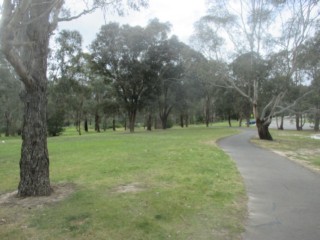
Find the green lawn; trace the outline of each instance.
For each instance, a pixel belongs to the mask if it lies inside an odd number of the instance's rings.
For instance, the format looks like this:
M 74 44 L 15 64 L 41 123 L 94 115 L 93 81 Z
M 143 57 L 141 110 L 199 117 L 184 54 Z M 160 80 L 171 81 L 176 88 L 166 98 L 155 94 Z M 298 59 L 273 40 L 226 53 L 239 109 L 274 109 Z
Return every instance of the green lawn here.
M 0 239 L 108 239 L 112 240 L 133 239 L 218 239 L 239 239 L 244 229 L 244 221 L 246 217 L 246 196 L 242 180 L 232 160 L 214 144 L 217 139 L 235 133 L 234 129 L 218 127 L 191 127 L 187 129 L 175 129 L 147 132 L 140 130 L 134 134 L 119 132 L 94 133 L 80 136 L 74 135 L 68 131 L 65 136 L 48 139 L 50 157 L 52 186 L 73 185 L 75 191 L 65 199 L 56 203 L 28 207 L 12 204 L 0 205 Z M 1 138 L 5 143 L 0 143 L 0 193 L 13 192 L 18 184 L 18 164 L 21 140 L 14 138 L 7 139 Z

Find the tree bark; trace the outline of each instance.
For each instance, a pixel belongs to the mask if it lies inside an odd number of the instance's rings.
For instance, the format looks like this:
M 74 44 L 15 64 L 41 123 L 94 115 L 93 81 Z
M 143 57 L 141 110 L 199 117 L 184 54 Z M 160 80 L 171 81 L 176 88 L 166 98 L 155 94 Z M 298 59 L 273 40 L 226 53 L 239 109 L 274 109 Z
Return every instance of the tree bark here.
M 147 131 L 151 131 L 152 129 L 152 115 L 150 114 L 148 114 L 147 121 Z
M 49 176 L 49 159 L 47 145 L 47 135 L 46 114 L 47 104 L 46 83 L 38 85 L 33 89 L 27 89 L 21 97 L 24 103 L 24 112 L 22 132 L 22 146 L 20 164 L 20 182 L 18 188 L 18 196 L 22 197 L 31 196 L 45 196 L 50 195 L 51 191 Z M 45 79 L 45 75 L 41 77 Z
M 182 129 L 184 126 L 184 115 L 182 114 L 180 114 L 180 125 Z
M 20 165 L 20 180 L 18 188 L 18 196 L 22 197 L 33 196 L 45 196 L 50 195 L 51 191 L 49 176 L 49 161 L 47 145 L 47 123 L 46 119 L 47 109 L 47 61 L 49 41 L 50 34 L 53 27 L 50 23 L 50 8 L 53 2 L 47 1 L 34 0 L 32 1 L 3 1 L 1 33 L 1 45 L 3 53 L 15 70 L 20 79 L 24 84 L 25 90 L 21 97 L 24 104 L 24 111 L 22 133 L 22 141 Z
M 85 132 L 88 132 L 88 121 L 86 116 L 84 123 L 84 128 Z
M 296 113 L 296 129 L 297 131 L 301 131 L 302 129 L 302 127 L 300 121 L 301 115 L 300 117 L 301 114 L 300 113 Z
M 95 114 L 95 130 L 96 132 L 100 132 L 100 120 L 101 122 L 100 117 L 98 111 L 96 111 Z
M 282 113 L 281 117 L 280 126 L 279 125 L 278 130 L 284 130 L 284 116 Z
M 134 110 L 130 110 L 132 111 L 129 111 L 128 116 L 129 114 L 128 118 L 129 116 L 129 129 L 132 134 L 134 132 L 136 117 L 136 112 L 138 111 Z
M 256 120 L 256 124 L 258 132 L 259 138 L 262 140 L 267 140 L 272 141 L 273 139 L 269 131 L 269 127 L 270 123 L 266 123 L 262 120 L 258 118 Z
M 189 115 L 188 112 L 185 116 L 185 125 L 187 129 L 189 126 Z
M 239 127 L 242 127 L 242 116 L 239 116 Z
M 112 123 L 113 132 L 114 131 L 116 131 L 116 123 L 115 118 L 113 118 Z
M 165 105 L 160 113 L 160 118 L 162 126 L 162 129 L 167 129 L 168 117 L 172 109 L 172 107 L 168 107 Z
M 10 136 L 10 130 L 11 122 L 10 113 L 6 112 L 5 111 L 4 117 L 5 115 L 5 136 L 8 137 Z
M 314 127 L 314 131 L 318 132 L 319 131 L 320 119 L 320 109 L 317 109 L 316 114 L 315 112 Z

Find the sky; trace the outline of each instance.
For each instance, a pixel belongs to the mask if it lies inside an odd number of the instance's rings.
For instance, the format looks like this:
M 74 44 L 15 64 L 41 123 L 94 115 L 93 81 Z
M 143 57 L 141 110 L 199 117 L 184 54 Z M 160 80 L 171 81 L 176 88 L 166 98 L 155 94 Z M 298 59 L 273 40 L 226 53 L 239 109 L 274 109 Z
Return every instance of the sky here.
M 130 11 L 130 13 L 123 17 L 119 17 L 111 14 L 105 17 L 107 22 L 114 21 L 118 22 L 121 24 L 129 24 L 133 26 L 139 25 L 145 27 L 151 19 L 157 18 L 162 22 L 170 22 L 172 26 L 171 33 L 178 36 L 181 41 L 188 43 L 189 39 L 193 32 L 194 23 L 206 14 L 206 0 L 149 0 L 149 7 L 145 9 L 141 9 L 139 12 Z M 83 46 L 86 47 L 94 40 L 101 26 L 106 23 L 103 14 L 98 11 L 92 14 L 84 16 L 76 20 L 69 22 L 63 22 L 59 24 L 58 31 L 63 29 L 72 30 L 78 30 L 84 38 Z

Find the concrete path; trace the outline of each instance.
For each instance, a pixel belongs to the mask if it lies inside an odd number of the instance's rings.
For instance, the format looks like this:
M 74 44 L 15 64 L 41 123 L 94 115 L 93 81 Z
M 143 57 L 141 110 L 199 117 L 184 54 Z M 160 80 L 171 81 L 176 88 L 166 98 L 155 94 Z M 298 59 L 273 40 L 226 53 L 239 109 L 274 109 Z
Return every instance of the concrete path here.
M 249 217 L 246 227 L 246 231 L 243 236 L 243 240 L 320 240 L 320 175 L 309 170 L 293 162 L 270 151 L 257 147 L 249 142 L 250 138 L 256 135 L 256 130 L 252 130 L 248 129 L 237 135 L 220 140 L 218 144 L 222 147 L 223 150 L 233 158 L 237 165 L 240 172 L 244 179 L 249 200 L 248 206 L 249 212 Z

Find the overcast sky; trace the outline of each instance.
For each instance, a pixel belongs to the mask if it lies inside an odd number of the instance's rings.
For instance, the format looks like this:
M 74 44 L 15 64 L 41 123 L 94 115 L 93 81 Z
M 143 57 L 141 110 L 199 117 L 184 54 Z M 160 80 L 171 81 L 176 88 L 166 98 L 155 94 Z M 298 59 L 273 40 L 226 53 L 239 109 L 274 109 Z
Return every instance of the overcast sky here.
M 181 41 L 188 43 L 189 38 L 193 31 L 193 24 L 203 16 L 205 15 L 206 9 L 206 0 L 149 0 L 149 6 L 147 9 L 143 9 L 138 12 L 130 12 L 129 16 L 119 17 L 110 15 L 106 17 L 107 22 L 112 21 L 120 22 L 122 24 L 129 24 L 133 26 L 137 25 L 146 26 L 150 19 L 157 18 L 162 22 L 170 22 L 172 25 L 172 33 L 178 36 Z M 80 19 L 65 23 L 60 23 L 58 31 L 64 29 L 73 30 L 78 30 L 82 35 L 84 39 L 83 47 L 85 47 L 89 45 L 95 37 L 101 26 L 106 23 L 102 14 L 96 11 L 96 13 L 81 17 Z

